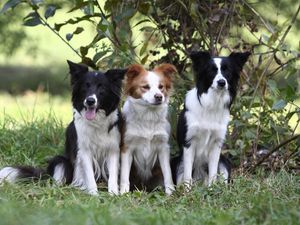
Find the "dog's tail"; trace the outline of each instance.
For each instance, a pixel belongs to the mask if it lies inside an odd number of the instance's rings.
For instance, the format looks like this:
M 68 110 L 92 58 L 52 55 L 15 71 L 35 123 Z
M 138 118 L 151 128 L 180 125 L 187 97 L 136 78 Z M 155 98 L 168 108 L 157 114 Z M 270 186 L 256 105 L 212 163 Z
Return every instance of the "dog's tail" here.
M 11 166 L 5 167 L 0 170 L 0 184 L 5 181 L 9 183 L 14 183 L 18 181 L 25 180 L 36 180 L 45 179 L 51 177 L 59 184 L 65 184 L 63 183 L 69 184 L 72 182 L 73 176 L 73 167 L 69 159 L 63 156 L 57 156 L 50 160 L 48 166 L 46 170 L 29 166 L 14 166 L 16 167 Z
M 11 183 L 13 183 L 17 181 L 17 180 L 26 179 L 30 179 L 34 180 L 41 179 L 45 176 L 45 171 L 41 169 L 32 167 L 30 166 L 22 166 L 12 167 L 8 166 L 10 167 L 6 167 L 0 170 L 0 183 L 2 183 L 4 181 Z

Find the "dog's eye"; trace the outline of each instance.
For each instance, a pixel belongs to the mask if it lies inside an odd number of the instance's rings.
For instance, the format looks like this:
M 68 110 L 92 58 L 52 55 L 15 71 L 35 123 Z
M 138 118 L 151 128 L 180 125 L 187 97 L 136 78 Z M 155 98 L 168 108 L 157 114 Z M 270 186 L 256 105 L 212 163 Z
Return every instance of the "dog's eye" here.
M 161 83 L 159 86 L 159 89 L 163 89 L 164 87 Z
M 150 88 L 150 86 L 149 85 L 145 85 L 141 87 L 144 89 L 147 90 L 151 89 Z
M 218 70 L 219 69 L 215 66 L 213 66 L 212 69 L 214 72 L 217 72 Z
M 98 83 L 97 87 L 99 88 L 103 85 L 101 83 Z
M 88 89 L 91 85 L 89 82 L 86 82 L 86 86 Z

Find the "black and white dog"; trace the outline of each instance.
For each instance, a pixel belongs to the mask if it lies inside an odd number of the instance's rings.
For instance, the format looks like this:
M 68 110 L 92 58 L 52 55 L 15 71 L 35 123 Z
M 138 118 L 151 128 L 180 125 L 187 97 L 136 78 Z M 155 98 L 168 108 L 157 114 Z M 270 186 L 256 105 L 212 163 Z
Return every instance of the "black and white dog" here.
M 55 181 L 60 184 L 70 184 L 86 191 L 90 194 L 94 195 L 98 194 L 96 181 L 102 178 L 108 181 L 108 192 L 114 194 L 118 194 L 119 190 L 118 185 L 118 180 L 121 136 L 120 131 L 120 126 L 121 118 L 118 108 L 121 93 L 122 83 L 126 70 L 118 69 L 109 70 L 105 73 L 93 71 L 88 71 L 88 67 L 68 61 L 71 76 L 72 94 L 72 100 L 74 111 L 73 121 L 69 125 L 66 131 L 65 151 L 64 155 L 54 157 L 49 163 L 47 171 L 44 171 L 30 167 L 5 167 L 0 172 L 0 182 L 6 180 L 9 182 L 13 182 L 20 178 L 32 178 L 41 176 L 45 174 L 52 176 Z
M 221 155 L 221 148 L 225 138 L 230 117 L 230 107 L 236 95 L 240 73 L 250 54 L 251 53 L 232 53 L 227 57 L 213 57 L 207 52 L 193 52 L 191 56 L 193 68 L 195 74 L 196 86 L 186 94 L 184 108 L 179 117 L 177 128 L 177 138 L 181 154 L 177 159 L 176 174 L 176 184 L 184 183 L 190 189 L 193 180 L 201 180 L 207 185 L 211 185 L 217 178 L 218 170 L 227 183 L 230 177 L 230 165 L 225 157 Z

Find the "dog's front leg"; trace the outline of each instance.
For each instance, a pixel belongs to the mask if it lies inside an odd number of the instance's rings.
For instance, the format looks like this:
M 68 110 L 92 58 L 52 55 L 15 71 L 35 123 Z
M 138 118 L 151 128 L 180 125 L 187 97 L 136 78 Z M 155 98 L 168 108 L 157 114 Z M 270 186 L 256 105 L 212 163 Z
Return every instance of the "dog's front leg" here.
M 73 185 L 78 186 L 86 191 L 90 194 L 92 195 L 96 195 L 98 194 L 96 181 L 95 180 L 93 166 L 92 161 L 89 155 L 85 152 L 78 151 L 77 156 L 77 161 L 75 167 L 75 171 L 73 181 Z
M 174 184 L 172 179 L 172 175 L 170 165 L 170 153 L 169 146 L 167 146 L 161 150 L 158 155 L 160 164 L 164 179 L 165 192 L 167 195 L 171 195 L 174 190 Z
M 127 149 L 126 152 L 121 152 L 121 168 L 120 185 L 120 193 L 123 194 L 129 192 L 130 187 L 130 183 L 129 179 L 131 167 L 132 161 L 133 159 L 132 152 Z
M 209 159 L 208 164 L 208 186 L 209 186 L 214 182 L 216 181 L 217 177 L 218 167 L 221 150 L 221 149 L 218 143 L 215 143 L 215 144 L 212 149 L 210 153 L 209 152 L 208 161 Z
M 108 157 L 108 171 L 109 175 L 108 184 L 108 192 L 111 194 L 118 195 L 119 192 L 118 187 L 118 180 L 119 162 L 119 152 L 117 151 L 110 151 Z
M 187 190 L 189 190 L 191 189 L 192 181 L 192 174 L 194 159 L 195 155 L 195 151 L 194 148 L 190 147 L 188 148 L 184 148 L 183 153 L 184 172 L 183 181 L 184 179 L 184 184 Z

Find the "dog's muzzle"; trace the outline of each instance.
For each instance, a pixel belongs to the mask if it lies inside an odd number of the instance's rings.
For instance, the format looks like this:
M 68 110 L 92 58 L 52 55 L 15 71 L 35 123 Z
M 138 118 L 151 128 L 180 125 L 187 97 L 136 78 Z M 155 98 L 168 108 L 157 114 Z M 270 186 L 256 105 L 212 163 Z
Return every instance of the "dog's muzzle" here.
M 90 96 L 85 99 L 84 103 L 85 109 L 86 107 L 85 117 L 87 120 L 91 120 L 95 119 L 96 115 L 97 104 L 97 100 L 94 96 Z
M 217 86 L 219 89 L 223 89 L 226 85 L 226 81 L 223 79 L 221 79 L 217 81 Z

